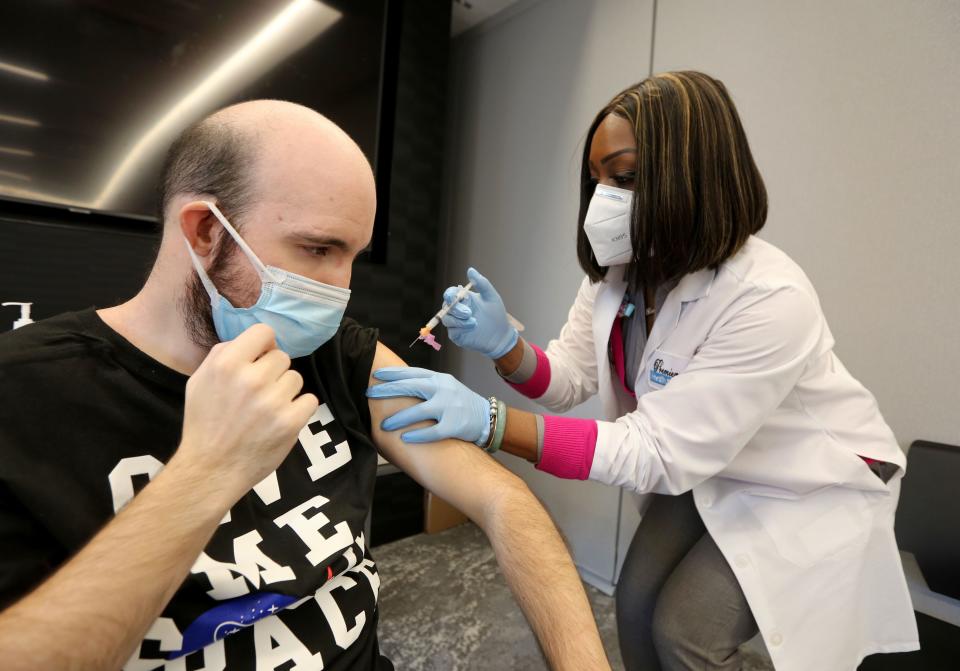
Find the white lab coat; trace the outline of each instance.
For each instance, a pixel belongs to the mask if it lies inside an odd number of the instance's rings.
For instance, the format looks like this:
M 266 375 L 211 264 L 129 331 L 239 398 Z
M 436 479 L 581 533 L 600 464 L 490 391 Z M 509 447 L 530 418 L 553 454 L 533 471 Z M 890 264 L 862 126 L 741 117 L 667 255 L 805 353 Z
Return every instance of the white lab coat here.
M 716 270 L 705 270 L 685 276 L 666 298 L 649 337 L 634 386 L 636 400 L 625 394 L 607 358 L 609 334 L 625 290 L 622 268 L 612 268 L 602 283 L 584 280 L 559 338 L 547 346 L 552 378 L 539 403 L 561 413 L 599 392 L 607 421 L 600 421 L 591 479 L 644 493 L 680 494 L 692 489 L 697 510 L 739 581 L 778 671 L 823 671 L 855 669 L 865 655 L 919 649 L 917 629 L 893 531 L 902 470 L 886 485 L 870 471 L 859 455 L 905 466 L 905 457 L 879 411 L 874 397 L 848 373 L 832 350 L 834 342 L 811 283 L 797 265 L 779 249 L 755 237 Z

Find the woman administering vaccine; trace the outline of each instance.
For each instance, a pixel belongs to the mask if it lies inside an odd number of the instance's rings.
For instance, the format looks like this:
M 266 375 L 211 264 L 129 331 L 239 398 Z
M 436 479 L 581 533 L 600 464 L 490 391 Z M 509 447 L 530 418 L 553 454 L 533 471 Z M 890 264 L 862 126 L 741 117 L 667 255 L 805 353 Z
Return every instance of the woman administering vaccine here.
M 917 631 L 893 532 L 893 519 L 906 460 L 870 393 L 849 374 L 833 352 L 833 340 L 812 285 L 799 267 L 779 249 L 755 237 L 767 218 L 766 192 L 733 103 L 722 83 L 696 71 L 655 75 L 615 96 L 590 125 L 583 157 L 576 253 L 585 276 L 561 334 L 543 350 L 519 337 L 493 284 L 474 270 L 468 273 L 476 288 L 443 319 L 452 342 L 490 357 L 508 384 L 553 412 L 565 412 L 597 393 L 602 398 L 603 421 L 531 414 L 476 394 L 450 376 L 420 369 L 380 369 L 371 396 L 418 396 L 426 401 L 386 420 L 389 430 L 432 419 L 436 425 L 408 430 L 403 439 L 413 443 L 454 436 L 493 452 L 502 448 L 561 478 L 589 479 L 655 495 L 631 543 L 616 590 L 620 646 L 627 669 L 740 669 L 739 646 L 760 630 L 777 670 L 854 669 L 865 655 L 917 649 Z M 458 288 L 449 288 L 444 299 L 450 303 Z

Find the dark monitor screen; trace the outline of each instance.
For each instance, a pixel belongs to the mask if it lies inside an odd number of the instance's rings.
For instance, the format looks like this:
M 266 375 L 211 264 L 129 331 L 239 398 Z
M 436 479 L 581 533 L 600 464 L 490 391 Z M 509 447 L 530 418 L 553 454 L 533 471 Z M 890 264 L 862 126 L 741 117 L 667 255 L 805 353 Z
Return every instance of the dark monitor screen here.
M 306 105 L 328 116 L 352 136 L 376 165 L 386 0 L 22 0 L 0 2 L 0 199 L 42 203 L 140 218 L 155 218 L 156 188 L 164 154 L 180 130 L 216 109 L 235 102 L 257 98 L 285 99 Z

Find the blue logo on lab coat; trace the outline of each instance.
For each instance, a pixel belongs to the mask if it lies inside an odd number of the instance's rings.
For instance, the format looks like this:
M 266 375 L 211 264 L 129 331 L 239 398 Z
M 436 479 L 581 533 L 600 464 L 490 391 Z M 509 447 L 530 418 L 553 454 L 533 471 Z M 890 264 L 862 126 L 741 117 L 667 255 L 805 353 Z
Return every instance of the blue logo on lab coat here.
M 674 377 L 679 373 L 669 369 L 664 366 L 664 359 L 656 359 L 650 371 L 649 378 L 650 382 L 656 385 L 664 386 Z

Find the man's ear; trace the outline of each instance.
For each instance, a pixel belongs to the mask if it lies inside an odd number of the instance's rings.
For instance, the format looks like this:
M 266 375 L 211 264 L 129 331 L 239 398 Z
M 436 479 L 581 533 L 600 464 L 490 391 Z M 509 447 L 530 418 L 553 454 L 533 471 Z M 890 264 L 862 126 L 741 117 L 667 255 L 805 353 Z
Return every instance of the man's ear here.
M 200 257 L 206 257 L 212 250 L 222 231 L 222 227 L 207 205 L 202 201 L 190 201 L 182 206 L 177 216 L 181 231 L 195 252 Z

